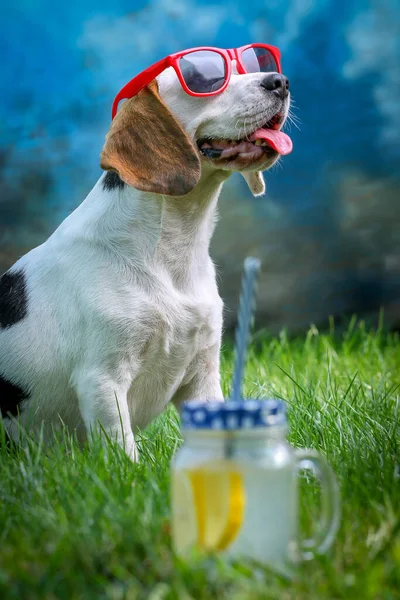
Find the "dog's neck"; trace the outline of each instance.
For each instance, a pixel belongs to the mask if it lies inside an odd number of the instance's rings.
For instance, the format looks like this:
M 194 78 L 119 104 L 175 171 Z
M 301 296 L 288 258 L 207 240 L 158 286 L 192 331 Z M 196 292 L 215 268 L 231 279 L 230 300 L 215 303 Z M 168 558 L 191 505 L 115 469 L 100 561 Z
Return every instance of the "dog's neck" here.
M 217 201 L 223 183 L 229 175 L 227 172 L 203 169 L 200 181 L 190 194 L 180 197 L 169 197 L 139 191 L 116 180 L 116 185 L 106 187 L 104 174 L 85 200 L 64 223 L 67 230 L 80 237 L 84 236 L 85 240 L 111 250 L 124 267 L 140 268 L 144 265 L 153 264 L 163 268 L 179 287 L 183 287 L 196 277 L 201 277 L 203 268 L 208 268 L 208 252 L 216 218 Z
M 160 233 L 155 255 L 158 264 L 163 264 L 178 287 L 184 286 L 190 282 L 198 280 L 209 267 L 209 246 L 216 223 L 217 209 L 217 202 L 223 183 L 229 175 L 227 172 L 211 170 L 208 172 L 203 170 L 201 179 L 193 191 L 183 197 L 163 197 L 160 226 Z

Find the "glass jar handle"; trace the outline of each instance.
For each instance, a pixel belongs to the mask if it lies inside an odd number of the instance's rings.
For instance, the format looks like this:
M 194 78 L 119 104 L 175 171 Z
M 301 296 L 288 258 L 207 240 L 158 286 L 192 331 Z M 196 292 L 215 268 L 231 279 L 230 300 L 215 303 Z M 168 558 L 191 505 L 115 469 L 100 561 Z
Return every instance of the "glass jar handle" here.
M 317 528 L 313 538 L 307 538 L 298 542 L 298 551 L 302 560 L 310 560 L 314 558 L 315 554 L 322 554 L 326 552 L 333 542 L 339 529 L 341 513 L 340 504 L 340 495 L 338 483 L 335 474 L 325 459 L 316 452 L 312 450 L 305 450 L 299 449 L 294 452 L 297 460 L 297 471 L 304 470 L 312 471 L 320 482 L 321 488 L 321 517 Z

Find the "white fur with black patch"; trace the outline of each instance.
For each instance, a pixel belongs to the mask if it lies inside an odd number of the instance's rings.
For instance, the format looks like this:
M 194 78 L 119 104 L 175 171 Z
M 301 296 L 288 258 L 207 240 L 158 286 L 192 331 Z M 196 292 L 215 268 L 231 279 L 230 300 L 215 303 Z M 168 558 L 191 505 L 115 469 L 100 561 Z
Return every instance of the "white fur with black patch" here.
M 22 424 L 35 434 L 43 424 L 45 437 L 59 424 L 64 423 L 83 440 L 99 424 L 122 444 L 130 458 L 137 459 L 134 429 L 144 427 L 172 401 L 178 405 L 187 399 L 224 400 L 220 385 L 219 362 L 223 305 L 218 293 L 215 267 L 209 255 L 209 246 L 216 222 L 217 202 L 223 183 L 236 166 L 221 166 L 201 157 L 201 176 L 196 186 L 184 197 L 172 197 L 140 191 L 121 182 L 116 174 L 103 174 L 82 204 L 64 221 L 47 241 L 21 258 L 11 270 L 24 272 L 28 302 L 26 315 L 9 327 L 0 327 L 0 378 L 20 391 L 19 418 Z M 238 139 L 261 127 L 278 110 L 287 112 L 290 99 L 280 100 L 259 85 L 264 74 L 233 75 L 226 92 L 211 98 L 194 98 L 184 93 L 174 72 L 168 68 L 158 79 L 160 95 L 193 142 L 202 137 Z M 276 158 L 261 165 L 242 169 L 252 192 L 260 195 L 264 190 L 261 172 L 275 162 Z M 14 439 L 18 436 L 16 420 L 3 415 L 8 432 Z

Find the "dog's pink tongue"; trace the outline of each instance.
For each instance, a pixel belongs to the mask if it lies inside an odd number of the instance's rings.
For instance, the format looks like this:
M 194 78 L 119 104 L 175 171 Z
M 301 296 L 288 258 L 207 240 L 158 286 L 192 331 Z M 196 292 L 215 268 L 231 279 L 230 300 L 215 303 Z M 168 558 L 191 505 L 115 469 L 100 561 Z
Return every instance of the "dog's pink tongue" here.
M 277 152 L 282 155 L 286 155 L 290 153 L 293 148 L 293 144 L 291 138 L 286 134 L 279 130 L 267 129 L 261 128 L 253 133 L 250 137 L 250 141 L 254 141 L 260 139 L 267 141 L 270 146 Z

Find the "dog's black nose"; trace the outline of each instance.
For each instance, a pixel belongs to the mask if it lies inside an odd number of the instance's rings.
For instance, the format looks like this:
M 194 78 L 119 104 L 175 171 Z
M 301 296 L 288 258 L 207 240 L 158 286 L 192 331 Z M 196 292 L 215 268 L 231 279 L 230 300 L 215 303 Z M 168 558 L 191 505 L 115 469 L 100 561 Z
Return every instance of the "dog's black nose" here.
M 265 76 L 260 85 L 268 91 L 272 91 L 283 99 L 288 96 L 289 91 L 289 81 L 287 77 L 281 74 L 276 73 L 272 73 Z

